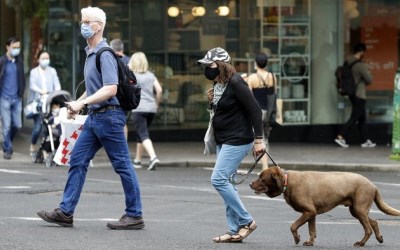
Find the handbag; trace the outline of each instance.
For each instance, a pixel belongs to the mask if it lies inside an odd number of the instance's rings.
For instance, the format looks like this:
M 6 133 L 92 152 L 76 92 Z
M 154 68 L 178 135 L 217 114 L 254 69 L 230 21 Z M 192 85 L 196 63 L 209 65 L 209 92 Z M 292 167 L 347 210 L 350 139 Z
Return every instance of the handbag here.
M 24 107 L 24 114 L 27 119 L 32 119 L 34 115 L 39 114 L 42 107 L 41 107 L 42 105 L 40 101 L 38 100 L 33 100 Z
M 211 117 L 208 128 L 205 135 L 204 140 L 205 145 L 204 154 L 209 155 L 216 154 L 216 144 L 212 122 L 212 118 Z

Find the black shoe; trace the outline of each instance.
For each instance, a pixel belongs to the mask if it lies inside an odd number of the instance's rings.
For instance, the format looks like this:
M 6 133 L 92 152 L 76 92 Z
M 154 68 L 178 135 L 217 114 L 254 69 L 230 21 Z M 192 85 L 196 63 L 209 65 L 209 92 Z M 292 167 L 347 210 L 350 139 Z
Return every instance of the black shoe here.
M 73 216 L 67 216 L 58 208 L 51 212 L 49 212 L 42 210 L 37 212 L 37 215 L 45 221 L 50 223 L 54 223 L 64 227 L 73 227 Z
M 10 160 L 12 158 L 12 154 L 7 152 L 4 152 L 3 157 L 5 159 Z
M 142 217 L 130 217 L 125 214 L 125 215 L 122 216 L 119 221 L 115 222 L 111 222 L 107 223 L 107 227 L 111 229 L 122 230 L 134 230 L 143 229 L 145 225 L 143 220 Z
M 160 163 L 160 161 L 156 156 L 154 159 L 150 161 L 149 166 L 147 170 L 156 170 L 156 166 Z

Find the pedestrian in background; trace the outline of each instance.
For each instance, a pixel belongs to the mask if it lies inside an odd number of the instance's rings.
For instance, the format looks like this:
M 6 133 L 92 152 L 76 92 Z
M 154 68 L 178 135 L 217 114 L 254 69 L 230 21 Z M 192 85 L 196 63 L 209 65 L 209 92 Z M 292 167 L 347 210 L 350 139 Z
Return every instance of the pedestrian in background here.
M 12 143 L 17 133 L 22 126 L 21 116 L 22 106 L 22 100 L 25 89 L 25 81 L 23 61 L 20 55 L 21 45 L 19 39 L 15 37 L 10 37 L 6 43 L 6 53 L 0 57 L 0 114 L 2 123 L 3 145 L 3 159 L 11 159 L 13 152 L 13 147 Z
M 110 47 L 114 50 L 117 55 L 121 56 L 121 58 L 122 62 L 126 65 L 128 65 L 130 58 L 124 54 L 124 45 L 121 39 L 113 39 L 110 43 Z
M 63 199 L 58 208 L 51 212 L 43 211 L 38 211 L 38 216 L 50 223 L 54 223 L 66 227 L 73 227 L 73 217 L 85 180 L 89 163 L 100 148 L 103 146 L 115 171 L 120 177 L 125 195 L 125 202 L 126 206 L 125 213 L 118 222 L 108 222 L 107 227 L 111 229 L 141 229 L 145 226 L 142 217 L 142 209 L 140 191 L 137 176 L 130 160 L 128 147 L 123 130 L 126 120 L 125 114 L 120 107 L 116 96 L 118 81 L 118 68 L 116 59 L 109 50 L 102 53 L 100 58 L 101 74 L 96 68 L 96 54 L 101 48 L 109 46 L 103 36 L 106 21 L 106 13 L 98 7 L 88 7 L 81 10 L 82 17 L 81 22 L 81 34 L 86 40 L 88 45 L 85 49 L 87 56 L 84 71 L 84 77 L 86 90 L 77 101 L 67 102 L 71 116 L 77 113 L 86 106 L 89 110 L 89 114 L 84 124 L 83 129 L 71 153 L 69 172 L 63 195 Z
M 152 142 L 149 135 L 149 127 L 155 117 L 160 102 L 162 97 L 162 88 L 155 75 L 148 70 L 148 62 L 145 54 L 141 52 L 137 52 L 132 55 L 128 65 L 135 74 L 138 83 L 140 83 L 141 89 L 141 99 L 139 105 L 136 109 L 132 110 L 133 120 L 136 132 L 136 138 L 137 142 L 136 147 L 136 155 L 133 163 L 135 168 L 142 168 L 141 160 L 142 161 L 143 150 L 145 149 L 150 158 L 150 162 L 147 170 L 155 170 L 160 161 L 156 155 Z
M 368 137 L 368 131 L 366 123 L 367 116 L 366 111 L 366 98 L 367 100 L 366 91 L 366 86 L 372 84 L 372 76 L 368 69 L 366 64 L 362 62 L 364 56 L 366 51 L 366 45 L 360 42 L 355 45 L 353 51 L 353 55 L 347 58 L 346 62 L 347 61 L 349 65 L 353 64 L 352 68 L 351 68 L 354 79 L 357 85 L 356 92 L 354 95 L 350 95 L 349 98 L 352 105 L 351 115 L 349 119 L 343 126 L 334 141 L 340 146 L 345 148 L 349 147 L 345 139 L 347 136 L 349 131 L 354 124 L 357 123 L 361 139 L 361 147 L 368 148 L 375 147 L 376 143 L 372 142 Z M 353 63 L 358 60 L 360 62 Z
M 217 146 L 217 158 L 211 178 L 212 184 L 222 197 L 225 203 L 225 208 L 228 227 L 228 232 L 212 239 L 216 243 L 226 242 L 240 242 L 256 229 L 257 226 L 252 216 L 246 209 L 240 198 L 235 186 L 229 182 L 229 177 L 236 172 L 240 164 L 247 154 L 253 150 L 254 157 L 265 151 L 265 145 L 263 141 L 262 113 L 254 97 L 247 84 L 230 63 L 230 55 L 223 49 L 219 47 L 209 50 L 203 59 L 198 60 L 198 64 L 205 65 L 204 74 L 206 78 L 214 83 L 213 88 L 207 91 L 210 107 L 214 112 L 212 123 L 214 130 L 215 139 Z
M 261 53 L 256 56 L 255 61 L 255 68 L 256 72 L 248 76 L 247 81 L 248 85 L 260 107 L 262 111 L 262 115 L 264 134 L 264 143 L 266 147 L 266 150 L 269 150 L 269 138 L 272 127 L 275 121 L 274 111 L 276 115 L 276 103 L 277 85 L 277 81 L 276 77 L 273 73 L 269 72 L 267 67 L 268 63 L 268 57 L 265 53 Z M 268 159 L 267 155 L 264 155 L 261 160 L 262 164 L 262 169 L 268 168 Z
M 50 54 L 46 51 L 43 50 L 38 53 L 38 59 L 39 65 L 30 71 L 30 92 L 29 96 L 28 103 L 32 101 L 40 99 L 45 102 L 47 95 L 56 91 L 61 90 L 60 80 L 57 74 L 56 69 L 50 66 Z M 33 116 L 34 123 L 31 136 L 31 140 L 30 151 L 32 160 L 36 159 L 36 145 L 39 137 L 42 131 L 42 114 L 38 113 Z M 42 104 L 45 105 L 45 103 Z
M 122 62 L 126 65 L 128 65 L 130 58 L 124 54 L 124 45 L 121 39 L 114 39 L 110 42 L 110 46 L 112 50 L 113 49 L 115 53 L 121 57 Z M 125 136 L 128 141 L 128 136 L 129 130 L 128 132 L 128 127 L 125 123 L 124 130 Z M 128 117 L 129 111 L 125 111 L 127 117 Z

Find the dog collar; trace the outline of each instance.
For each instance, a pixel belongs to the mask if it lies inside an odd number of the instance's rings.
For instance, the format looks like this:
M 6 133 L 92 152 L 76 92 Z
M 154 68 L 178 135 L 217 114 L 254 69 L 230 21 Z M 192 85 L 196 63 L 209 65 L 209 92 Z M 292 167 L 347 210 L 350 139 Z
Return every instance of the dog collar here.
M 287 188 L 288 182 L 288 175 L 286 171 L 285 171 L 284 175 L 285 179 L 284 180 L 283 192 L 285 192 Z

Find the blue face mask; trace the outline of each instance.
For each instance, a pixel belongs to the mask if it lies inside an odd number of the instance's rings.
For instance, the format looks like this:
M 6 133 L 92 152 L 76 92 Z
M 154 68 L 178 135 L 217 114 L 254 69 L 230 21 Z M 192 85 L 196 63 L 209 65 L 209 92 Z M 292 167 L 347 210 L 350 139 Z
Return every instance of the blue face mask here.
M 20 53 L 20 48 L 12 48 L 10 52 L 13 57 L 15 57 L 19 55 Z
M 91 38 L 94 34 L 95 32 L 91 29 L 90 25 L 82 24 L 81 27 L 81 32 L 82 36 L 86 39 Z

